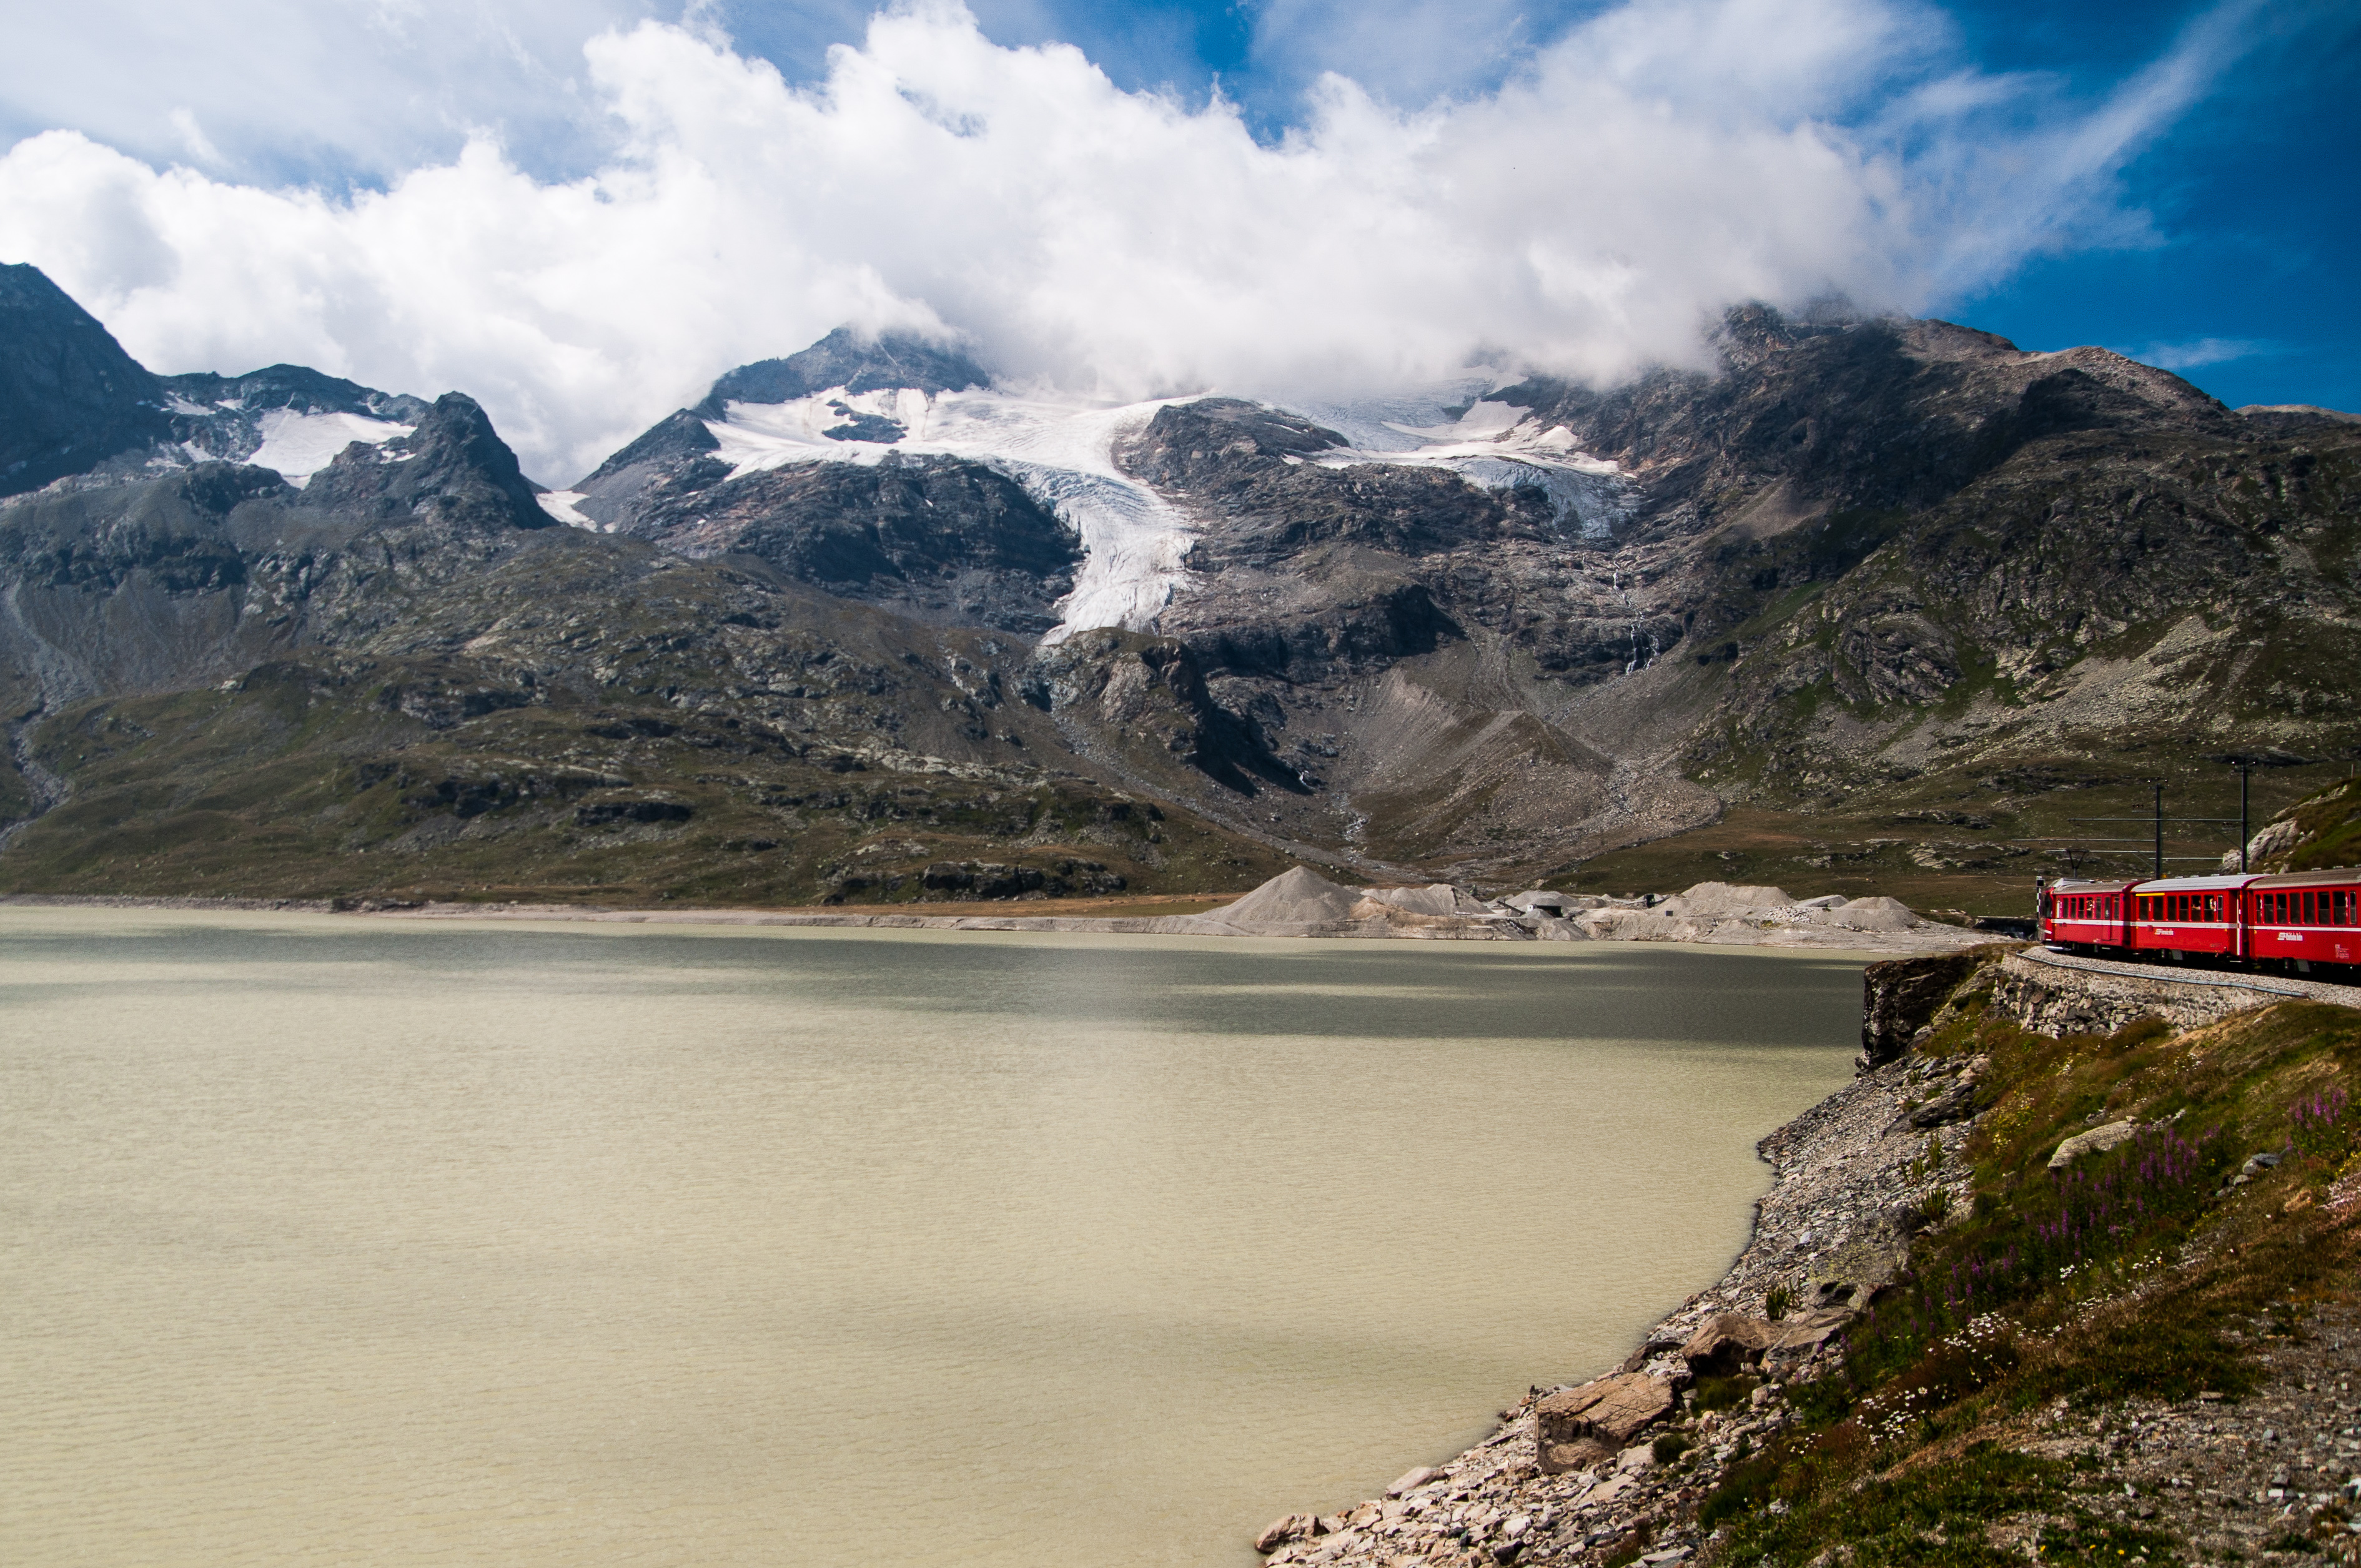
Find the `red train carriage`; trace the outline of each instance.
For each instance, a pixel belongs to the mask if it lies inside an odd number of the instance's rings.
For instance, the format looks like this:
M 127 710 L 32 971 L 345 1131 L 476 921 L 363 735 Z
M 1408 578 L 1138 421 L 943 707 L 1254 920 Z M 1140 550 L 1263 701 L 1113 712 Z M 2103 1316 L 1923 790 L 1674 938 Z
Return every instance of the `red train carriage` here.
M 2256 879 L 2245 874 L 2161 879 L 2134 884 L 2131 945 L 2135 951 L 2180 960 L 2191 958 L 2233 959 L 2246 957 L 2244 889 Z
M 2039 929 L 2044 942 L 2100 956 L 2238 964 L 2304 973 L 2324 965 L 2340 976 L 2361 965 L 2361 867 L 2281 875 L 2218 875 L 2133 882 L 2070 881 L 2043 891 Z
M 2040 911 L 2040 934 L 2044 942 L 2087 951 L 2128 949 L 2131 946 L 2129 905 L 2134 881 L 2059 881 L 2044 892 Z
M 2244 955 L 2261 966 L 2309 972 L 2313 965 L 2361 965 L 2361 868 L 2342 869 L 2252 878 L 2246 889 L 2247 945 Z

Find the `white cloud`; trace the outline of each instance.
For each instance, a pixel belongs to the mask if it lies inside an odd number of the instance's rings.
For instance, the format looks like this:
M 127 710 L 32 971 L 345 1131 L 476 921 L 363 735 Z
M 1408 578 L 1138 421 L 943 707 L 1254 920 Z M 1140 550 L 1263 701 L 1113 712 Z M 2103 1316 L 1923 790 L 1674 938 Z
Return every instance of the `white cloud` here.
M 581 41 L 590 33 L 674 10 L 662 0 L 502 0 L 497 6 L 440 0 L 211 0 L 203 5 L 157 5 L 151 0 L 75 0 L 70 5 L 19 4 L 7 6 L 7 48 L 0 52 L 0 137 L 71 127 L 138 157 L 159 161 L 189 158 L 237 178 L 382 181 L 426 160 L 449 159 L 473 129 L 494 128 L 513 148 L 567 159 L 596 150 L 599 116 L 586 98 Z M 202 124 L 202 146 L 192 146 L 186 125 Z
M 2176 372 L 2279 351 L 2274 344 L 2260 340 L 2208 337 L 2175 343 L 2153 343 L 2142 348 L 2124 350 L 2127 356 L 2156 367 Z
M 0 258 L 38 263 L 157 369 L 239 368 L 286 358 L 394 389 L 478 395 L 539 477 L 567 480 L 736 362 L 795 350 L 843 320 L 959 328 L 1000 371 L 1129 396 L 1216 386 L 1246 392 L 1309 391 L 1440 374 L 1488 345 L 1566 375 L 1613 378 L 1653 360 L 1696 360 L 1700 324 L 1726 302 L 1846 293 L 1867 304 L 1914 310 L 1993 280 L 2032 250 L 2120 223 L 2109 179 L 2123 159 L 2202 89 L 2205 33 L 2087 114 L 1949 64 L 1940 16 L 1898 0 L 1629 0 L 1538 50 L 1496 92 L 1401 112 L 1338 75 L 1321 80 L 1300 129 L 1261 144 L 1231 108 L 1121 91 L 1073 48 L 999 48 L 960 9 L 935 4 L 876 17 L 862 45 L 832 49 L 825 81 L 797 89 L 710 30 L 644 23 L 588 42 L 582 102 L 613 150 L 591 175 L 557 182 L 523 173 L 489 136 L 349 198 L 161 170 L 72 132 L 30 137 L 0 159 Z

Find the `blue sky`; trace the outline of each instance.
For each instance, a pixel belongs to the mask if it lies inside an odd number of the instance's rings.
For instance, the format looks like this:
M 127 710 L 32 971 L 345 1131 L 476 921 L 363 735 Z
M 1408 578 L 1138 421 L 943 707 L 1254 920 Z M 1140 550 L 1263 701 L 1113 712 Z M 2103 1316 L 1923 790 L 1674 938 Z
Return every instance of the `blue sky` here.
M 162 370 L 296 359 L 405 390 L 476 390 L 553 472 L 740 360 L 793 349 L 840 319 L 934 325 L 970 335 L 1004 367 L 1132 395 L 1211 385 L 1259 392 L 1345 375 L 1411 377 L 1488 352 L 1598 379 L 1686 353 L 1697 317 L 1735 292 L 1799 300 L 1822 288 L 1970 323 L 2037 349 L 2095 342 L 2176 369 L 2226 401 L 2361 405 L 2350 258 L 2361 232 L 2361 7 L 2307 0 L 2129 5 L 1907 0 L 1254 0 L 1254 4 L 924 0 L 882 25 L 864 3 L 690 0 L 220 0 L 203 9 L 91 0 L 72 7 L 16 7 L 0 71 L 0 259 L 39 263 Z

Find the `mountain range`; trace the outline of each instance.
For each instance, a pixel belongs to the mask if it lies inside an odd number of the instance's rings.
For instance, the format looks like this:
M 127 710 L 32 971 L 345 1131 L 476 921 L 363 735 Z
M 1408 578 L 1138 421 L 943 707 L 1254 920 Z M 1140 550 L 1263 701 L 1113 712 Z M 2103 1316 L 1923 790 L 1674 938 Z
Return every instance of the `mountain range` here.
M 1714 334 L 1715 371 L 1659 370 L 1609 389 L 1477 367 L 1440 387 L 1289 406 L 1213 393 L 1124 406 L 999 380 L 955 344 L 840 330 L 800 352 L 741 366 L 562 490 L 535 485 L 472 399 L 387 394 L 301 367 L 158 377 L 33 267 L 0 271 L 0 891 L 790 903 L 1228 891 L 1302 860 L 1366 878 L 1625 890 L 1719 877 L 2015 913 L 2035 872 L 2109 860 L 2165 784 L 2176 857 L 2215 859 L 2236 838 L 2237 759 L 2254 762 L 2252 825 L 2350 773 L 2360 750 L 2361 419 L 2308 407 L 2229 409 L 2170 374 L 2093 347 L 2040 354 L 1947 322 L 1733 309 Z

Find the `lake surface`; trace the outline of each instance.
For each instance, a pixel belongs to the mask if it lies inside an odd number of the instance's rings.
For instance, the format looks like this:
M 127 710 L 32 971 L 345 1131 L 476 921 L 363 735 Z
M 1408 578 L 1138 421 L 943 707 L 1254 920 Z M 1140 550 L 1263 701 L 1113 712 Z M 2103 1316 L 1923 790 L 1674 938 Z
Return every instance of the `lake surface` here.
M 1766 1177 L 1753 1141 L 1844 1080 L 1859 1034 L 1860 962 L 1811 955 L 1642 948 L 427 923 L 355 918 L 0 908 L 0 1559 L 49 1564 L 919 1564 L 1246 1565 L 1250 1535 L 1279 1513 L 1347 1504 L 1476 1439 L 1526 1387 L 1593 1376 L 1736 1253 Z

